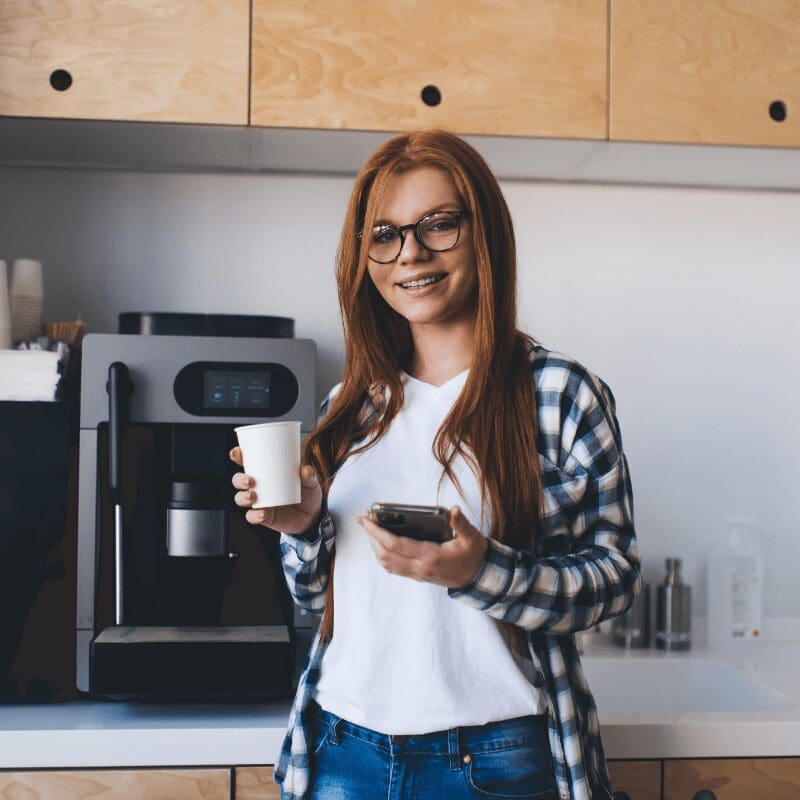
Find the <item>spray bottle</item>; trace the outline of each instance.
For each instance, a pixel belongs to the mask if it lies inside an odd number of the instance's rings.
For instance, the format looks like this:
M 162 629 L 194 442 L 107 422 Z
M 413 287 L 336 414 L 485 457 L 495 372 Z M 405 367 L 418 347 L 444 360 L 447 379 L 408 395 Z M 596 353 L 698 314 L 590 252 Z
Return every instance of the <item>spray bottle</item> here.
M 708 571 L 708 642 L 710 647 L 734 647 L 759 641 L 763 633 L 762 603 L 763 599 L 763 563 L 759 552 L 761 541 L 753 520 L 745 517 L 733 516 L 728 519 L 729 534 L 727 546 L 721 551 L 716 550 L 709 554 Z

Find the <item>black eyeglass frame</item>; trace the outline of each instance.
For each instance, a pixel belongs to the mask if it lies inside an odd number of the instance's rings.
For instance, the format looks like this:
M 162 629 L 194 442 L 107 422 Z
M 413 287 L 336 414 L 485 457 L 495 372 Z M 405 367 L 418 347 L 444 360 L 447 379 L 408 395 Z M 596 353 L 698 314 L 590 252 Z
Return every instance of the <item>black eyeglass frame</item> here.
M 468 210 L 464 209 L 458 211 L 444 210 L 435 211 L 425 215 L 416 222 L 401 226 L 389 225 L 382 226 L 381 230 L 389 229 L 396 230 L 400 237 L 400 246 L 396 255 L 391 259 L 387 261 L 379 261 L 368 254 L 368 258 L 376 263 L 383 264 L 387 264 L 392 263 L 397 260 L 404 246 L 406 233 L 409 230 L 413 229 L 415 238 L 421 247 L 431 252 L 446 252 L 455 248 L 460 241 L 461 227 L 461 217 L 468 215 Z M 448 214 L 454 216 L 457 222 L 457 232 L 456 241 L 449 247 L 438 250 L 427 246 L 421 239 L 419 231 L 419 226 L 427 219 L 438 214 Z M 360 240 L 362 238 L 363 230 L 356 233 L 356 238 Z

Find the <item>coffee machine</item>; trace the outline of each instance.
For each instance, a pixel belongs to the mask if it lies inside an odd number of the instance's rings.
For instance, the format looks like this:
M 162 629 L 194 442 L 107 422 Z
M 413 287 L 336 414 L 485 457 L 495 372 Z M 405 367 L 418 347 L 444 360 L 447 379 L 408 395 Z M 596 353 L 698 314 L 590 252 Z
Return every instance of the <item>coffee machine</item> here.
M 315 376 L 316 346 L 313 341 L 293 338 L 294 320 L 280 317 L 144 313 L 120 314 L 120 334 L 89 334 L 83 340 L 80 422 L 76 657 L 77 689 L 103 698 L 160 700 L 269 699 L 292 697 L 308 637 L 309 616 L 293 605 L 281 565 L 278 533 L 246 523 L 243 510 L 234 504 L 231 477 L 240 468 L 229 459 L 229 450 L 236 445 L 235 425 L 299 419 L 305 433 L 316 423 Z

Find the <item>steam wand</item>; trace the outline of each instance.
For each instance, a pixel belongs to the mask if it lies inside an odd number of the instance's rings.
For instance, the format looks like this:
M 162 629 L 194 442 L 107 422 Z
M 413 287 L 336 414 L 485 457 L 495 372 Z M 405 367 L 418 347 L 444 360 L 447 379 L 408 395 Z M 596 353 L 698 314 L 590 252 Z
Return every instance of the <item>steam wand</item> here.
M 109 396 L 109 411 L 108 415 L 109 427 L 108 437 L 109 447 L 109 482 L 114 509 L 115 527 L 115 625 L 122 625 L 124 617 L 123 566 L 122 552 L 123 546 L 122 470 L 122 439 L 129 416 L 129 396 L 133 389 L 127 366 L 123 363 L 116 361 L 109 366 L 106 390 Z

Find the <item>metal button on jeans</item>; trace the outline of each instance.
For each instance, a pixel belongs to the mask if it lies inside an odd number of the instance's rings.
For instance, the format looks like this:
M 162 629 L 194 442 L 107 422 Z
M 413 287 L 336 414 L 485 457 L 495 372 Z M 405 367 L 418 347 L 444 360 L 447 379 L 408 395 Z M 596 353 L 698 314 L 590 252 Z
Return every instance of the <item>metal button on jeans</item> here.
M 408 739 L 408 735 L 389 735 L 392 742 L 400 744 L 404 742 Z

